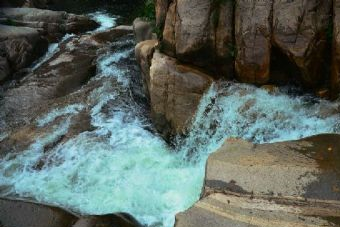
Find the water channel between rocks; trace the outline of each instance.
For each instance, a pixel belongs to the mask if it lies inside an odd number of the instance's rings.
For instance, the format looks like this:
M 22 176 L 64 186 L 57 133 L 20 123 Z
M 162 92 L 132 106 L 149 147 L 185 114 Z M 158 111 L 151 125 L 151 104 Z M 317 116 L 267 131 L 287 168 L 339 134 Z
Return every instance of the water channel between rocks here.
M 0 161 L 0 184 L 6 187 L 2 195 L 17 195 L 25 197 L 32 197 L 39 201 L 55 204 L 85 214 L 103 214 L 121 211 L 132 213 L 140 222 L 149 226 L 171 227 L 174 223 L 175 214 L 188 208 L 199 198 L 204 176 L 205 162 L 209 154 L 214 151 L 229 137 L 239 137 L 258 143 L 272 142 L 296 139 L 320 133 L 340 132 L 340 116 L 336 112 L 339 104 L 314 99 L 306 96 L 298 97 L 291 95 L 288 88 L 270 93 L 256 87 L 234 83 L 224 83 L 214 84 L 203 98 L 189 134 L 187 138 L 176 140 L 176 147 L 169 146 L 155 133 L 147 114 L 147 107 L 135 100 L 132 89 L 136 89 L 131 69 L 136 67 L 134 60 L 134 42 L 132 36 L 127 36 L 112 44 L 112 51 L 103 53 L 97 60 L 97 75 L 88 82 L 96 85 L 88 97 L 82 97 L 84 100 L 51 110 L 43 116 L 39 116 L 36 121 L 37 128 L 49 125 L 53 129 L 53 133 L 40 138 L 21 154 L 14 157 L 10 155 Z M 64 143 L 59 144 L 46 154 L 44 150 L 44 146 L 69 131 L 71 119 L 81 113 L 85 109 L 89 109 L 93 130 L 82 132 Z M 115 19 L 101 13 L 93 14 L 102 25 L 98 32 L 115 26 Z M 57 44 L 53 45 L 43 61 L 58 50 Z M 37 170 L 36 165 L 43 158 L 47 164 Z M 40 67 L 38 62 L 34 67 Z

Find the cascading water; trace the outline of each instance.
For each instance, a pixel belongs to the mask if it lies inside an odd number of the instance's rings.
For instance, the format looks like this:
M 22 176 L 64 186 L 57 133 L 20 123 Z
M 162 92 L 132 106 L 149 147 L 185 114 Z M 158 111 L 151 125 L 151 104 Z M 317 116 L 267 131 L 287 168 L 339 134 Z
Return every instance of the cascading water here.
M 53 133 L 40 138 L 25 151 L 15 156 L 11 154 L 0 161 L 0 183 L 3 195 L 18 195 L 24 197 L 32 197 L 37 200 L 54 204 L 86 214 L 103 214 L 121 211 L 130 213 L 143 223 L 149 226 L 172 227 L 175 214 L 188 208 L 198 199 L 203 182 L 205 162 L 209 154 L 218 148 L 226 137 L 239 137 L 258 143 L 295 139 L 315 134 L 340 131 L 338 125 L 340 116 L 331 111 L 337 110 L 338 105 L 318 100 L 311 101 L 305 97 L 294 97 L 281 92 L 270 94 L 266 91 L 252 86 L 233 83 L 214 84 L 203 98 L 189 134 L 187 138 L 178 138 L 176 148 L 171 148 L 156 134 L 151 132 L 152 127 L 143 107 L 136 102 L 131 94 L 131 71 L 122 62 L 133 59 L 133 42 L 131 37 L 115 42 L 115 52 L 104 53 L 98 59 L 98 73 L 89 83 L 97 81 L 98 85 L 86 99 L 85 103 L 93 103 L 88 107 L 81 103 L 77 103 L 51 110 L 47 115 L 39 117 L 36 122 L 37 127 L 52 125 Z M 91 125 L 96 129 L 81 133 L 64 143 L 60 143 L 46 154 L 43 147 L 67 133 L 71 120 L 86 108 L 90 108 Z M 35 166 L 42 158 L 46 164 L 39 168 Z

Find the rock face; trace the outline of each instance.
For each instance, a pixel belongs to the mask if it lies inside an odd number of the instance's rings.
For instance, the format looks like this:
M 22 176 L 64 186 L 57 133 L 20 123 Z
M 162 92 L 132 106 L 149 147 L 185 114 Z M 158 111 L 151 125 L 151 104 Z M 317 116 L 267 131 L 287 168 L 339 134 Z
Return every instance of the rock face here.
M 130 215 L 125 213 L 120 213 L 97 216 L 90 216 L 82 217 L 60 208 L 24 200 L 0 199 L 0 225 L 3 227 L 95 227 L 99 226 L 104 227 L 141 227 L 137 220 Z
M 209 0 L 196 0 L 192 1 L 174 1 L 170 6 L 167 13 L 163 35 L 163 51 L 171 56 L 176 58 L 181 61 L 189 63 L 200 67 L 212 69 L 215 66 L 214 72 L 226 71 L 229 72 L 229 70 L 222 70 L 224 66 L 229 64 L 228 69 L 231 67 L 231 51 L 233 39 L 233 3 L 230 1 L 223 2 L 219 1 L 214 2 Z
M 156 0 L 156 10 L 155 8 L 156 14 L 156 26 L 160 28 L 164 25 L 168 8 L 170 1 L 171 0 Z
M 303 82 L 307 85 L 314 87 L 321 83 L 324 78 L 322 71 L 323 61 L 326 55 L 327 39 L 327 29 L 331 24 L 332 4 L 331 0 L 320 1 L 316 0 L 306 1 L 301 0 L 295 1 L 291 1 L 275 0 L 273 7 L 273 44 L 281 50 L 284 54 L 288 56 L 291 61 L 295 63 L 300 70 Z
M 156 52 L 153 56 L 150 69 L 149 80 L 147 84 L 151 107 L 151 116 L 157 129 L 166 137 L 177 134 L 184 134 L 190 122 L 196 111 L 198 105 L 203 94 L 213 81 L 211 77 L 200 71 L 189 66 L 178 63 L 177 60 Z
M 19 70 L 28 66 L 35 60 L 39 57 L 47 50 L 48 44 L 47 40 L 42 37 L 37 30 L 31 28 L 25 27 L 19 27 L 0 25 L 0 50 L 1 54 L 0 73 L 0 81 L 8 77 L 11 73 Z
M 7 90 L 3 95 L 3 99 L 0 101 L 1 109 L 2 109 L 0 122 L 15 122 L 19 124 L 25 122 L 31 117 L 33 109 L 49 101 L 66 95 L 76 90 L 87 81 L 91 76 L 95 75 L 96 69 L 95 65 L 96 53 L 98 46 L 92 44 L 84 40 L 80 40 L 75 37 L 72 41 L 61 44 L 59 52 L 35 70 L 29 73 L 15 88 Z
M 235 27 L 235 37 L 237 54 L 235 63 L 237 76 L 240 81 L 248 83 L 261 84 L 268 82 L 270 75 L 271 40 L 271 21 L 270 21 L 272 6 L 272 0 L 259 1 L 255 1 L 251 4 L 246 0 L 236 0 Z
M 168 4 L 161 43 L 161 51 L 166 54 L 177 59 L 182 62 L 202 68 L 207 71 L 215 78 L 239 79 L 239 81 L 261 85 L 272 83 L 281 85 L 291 82 L 300 84 L 308 89 L 312 88 L 316 91 L 332 88 L 336 91 L 336 71 L 337 19 L 337 1 L 328 0 L 322 1 L 314 0 L 308 1 L 300 0 L 294 1 L 280 0 L 248 1 L 244 0 L 228 1 L 196 0 L 191 1 L 175 0 Z M 165 6 L 165 1 L 156 1 L 157 19 L 158 23 L 162 25 Z M 333 75 L 331 80 L 331 64 L 330 55 L 332 43 L 332 18 L 334 22 L 333 48 L 335 52 L 333 58 Z M 331 10 L 334 6 L 334 16 Z
M 333 19 L 333 51 L 332 56 L 333 54 L 332 61 L 332 73 L 331 80 L 332 98 L 337 98 L 338 95 L 340 91 L 340 1 L 338 0 L 334 0 L 333 3 L 334 10 L 333 14 L 334 18 Z
M 143 82 L 144 91 L 147 95 L 147 97 L 150 97 L 149 90 L 151 86 L 150 85 L 150 69 L 154 52 L 158 42 L 157 40 L 146 40 L 136 45 L 135 49 L 135 53 L 136 59 L 141 69 Z
M 178 214 L 176 220 L 176 227 L 205 226 L 297 226 L 339 226 L 340 208 L 340 178 L 339 174 L 340 166 L 340 155 L 339 142 L 340 136 L 328 134 L 316 136 L 296 141 L 258 145 L 236 139 L 230 139 L 215 153 L 209 157 L 206 168 L 206 175 L 202 195 L 202 199 L 186 212 Z
M 146 21 L 141 18 L 136 18 L 133 23 L 133 28 L 135 36 L 136 42 L 137 43 L 147 40 L 149 40 L 153 39 L 152 27 L 150 22 Z
M 17 25 L 26 27 L 30 27 L 44 32 L 47 36 L 49 38 L 53 40 L 54 39 L 62 37 L 65 33 L 79 33 L 94 29 L 99 25 L 94 21 L 85 16 L 79 15 L 71 14 L 61 11 L 57 11 L 45 10 L 33 8 L 0 8 L 0 16 L 5 19 L 5 23 L 6 21 L 10 21 L 12 25 Z

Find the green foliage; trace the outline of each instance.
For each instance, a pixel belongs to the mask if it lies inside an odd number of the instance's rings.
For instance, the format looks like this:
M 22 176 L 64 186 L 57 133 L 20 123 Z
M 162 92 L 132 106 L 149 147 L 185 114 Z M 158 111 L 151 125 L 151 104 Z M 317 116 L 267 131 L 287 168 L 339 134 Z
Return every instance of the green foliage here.
M 150 21 L 155 21 L 156 17 L 155 4 L 155 0 L 145 0 L 144 6 L 142 10 L 141 9 L 140 17 L 142 17 Z
M 331 19 L 329 23 L 326 31 L 327 41 L 330 43 L 334 42 L 333 41 L 333 20 Z
M 235 45 L 230 43 L 228 46 L 229 53 L 229 57 L 233 59 L 235 59 L 237 54 L 237 50 Z

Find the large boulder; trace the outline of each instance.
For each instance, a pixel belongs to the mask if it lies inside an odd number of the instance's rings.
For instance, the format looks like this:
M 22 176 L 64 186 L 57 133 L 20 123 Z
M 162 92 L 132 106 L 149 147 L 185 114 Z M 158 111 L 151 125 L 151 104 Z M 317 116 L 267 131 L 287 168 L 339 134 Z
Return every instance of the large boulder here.
M 176 56 L 179 60 L 186 62 L 192 63 L 199 66 L 204 66 L 213 57 L 214 51 L 214 37 L 213 26 L 211 20 L 210 20 L 213 7 L 212 1 L 208 0 L 194 0 L 190 1 L 182 0 L 177 1 L 176 14 L 175 34 Z
M 46 103 L 47 101 L 62 97 L 70 93 L 75 91 L 86 82 L 96 73 L 96 67 L 95 65 L 97 46 L 87 42 L 82 42 L 82 40 L 78 38 L 73 38 L 71 41 L 63 43 L 59 46 L 60 51 L 30 73 L 24 78 L 20 82 L 17 86 L 4 92 L 3 97 L 0 101 L 1 109 L 2 109 L 0 122 L 15 122 L 19 124 L 24 122 L 31 117 L 33 109 Z
M 157 40 L 146 40 L 136 45 L 135 49 L 135 53 L 136 59 L 139 65 L 141 70 L 143 83 L 144 91 L 147 95 L 148 98 L 149 96 L 150 82 L 150 69 L 152 62 L 153 55 L 158 42 Z
M 151 22 L 147 21 L 142 18 L 136 18 L 133 22 L 133 28 L 135 36 L 136 43 L 143 42 L 141 41 L 149 40 L 153 39 L 153 31 L 152 27 Z
M 209 157 L 206 167 L 206 175 L 202 195 L 202 199 L 186 212 L 177 215 L 177 222 L 176 227 L 205 226 L 301 226 L 339 226 L 340 208 L 340 178 L 339 174 L 340 166 L 340 135 L 326 134 L 295 141 L 256 145 L 249 142 L 237 139 L 228 139 L 220 149 Z
M 275 0 L 273 6 L 273 33 L 272 37 L 273 45 L 279 49 L 283 53 L 297 66 L 300 71 L 302 80 L 306 86 L 315 87 L 327 79 L 325 77 L 326 73 L 322 72 L 323 64 L 330 64 L 324 61 L 326 55 L 327 57 L 327 30 L 331 24 L 332 6 L 332 0 L 322 0 L 324 1 L 312 0 L 307 1 L 301 0 L 292 1 L 280 0 Z
M 81 216 L 66 210 L 46 204 L 38 203 L 32 201 L 13 199 L 0 198 L 0 226 L 3 227 L 99 227 L 97 226 L 106 227 L 141 227 L 140 223 L 130 215 L 126 213 L 118 213 L 94 216 Z
M 42 37 L 36 29 L 25 27 L 16 27 L 12 26 L 0 25 L 0 50 L 2 57 L 0 68 L 1 72 L 0 82 L 3 78 L 4 79 L 10 75 L 10 72 L 14 72 L 19 70 L 28 66 L 35 60 L 41 56 L 47 50 L 48 44 L 47 40 Z
M 234 7 L 232 1 L 221 1 L 199 0 L 190 1 L 178 0 L 171 3 L 168 9 L 163 32 L 162 49 L 163 52 L 183 62 L 187 63 L 207 69 L 222 76 L 222 75 L 230 77 L 232 73 L 233 65 L 233 13 Z
M 340 88 L 340 0 L 334 0 L 333 3 L 333 18 L 333 48 L 332 71 L 331 82 L 332 98 L 336 98 L 339 96 Z
M 192 118 L 195 114 L 201 98 L 213 81 L 210 76 L 190 66 L 181 64 L 177 60 L 157 52 L 153 54 L 152 64 L 150 70 L 150 76 L 149 89 L 151 109 L 151 116 L 157 129 L 166 137 L 178 134 L 185 134 L 191 122 Z
M 4 23 L 10 21 L 11 25 L 15 25 L 29 27 L 42 30 L 46 34 L 48 38 L 52 39 L 61 38 L 64 34 L 69 33 L 79 33 L 94 29 L 99 25 L 97 23 L 86 16 L 81 15 L 69 14 L 63 11 L 57 11 L 45 10 L 33 8 L 0 8 L 0 17 L 4 19 Z
M 269 81 L 270 75 L 271 39 L 271 17 L 273 0 L 255 1 L 252 5 L 246 0 L 236 0 L 235 21 L 235 30 L 236 52 L 237 53 L 235 65 L 236 65 L 236 74 L 239 80 L 242 82 L 257 84 L 263 84 Z

